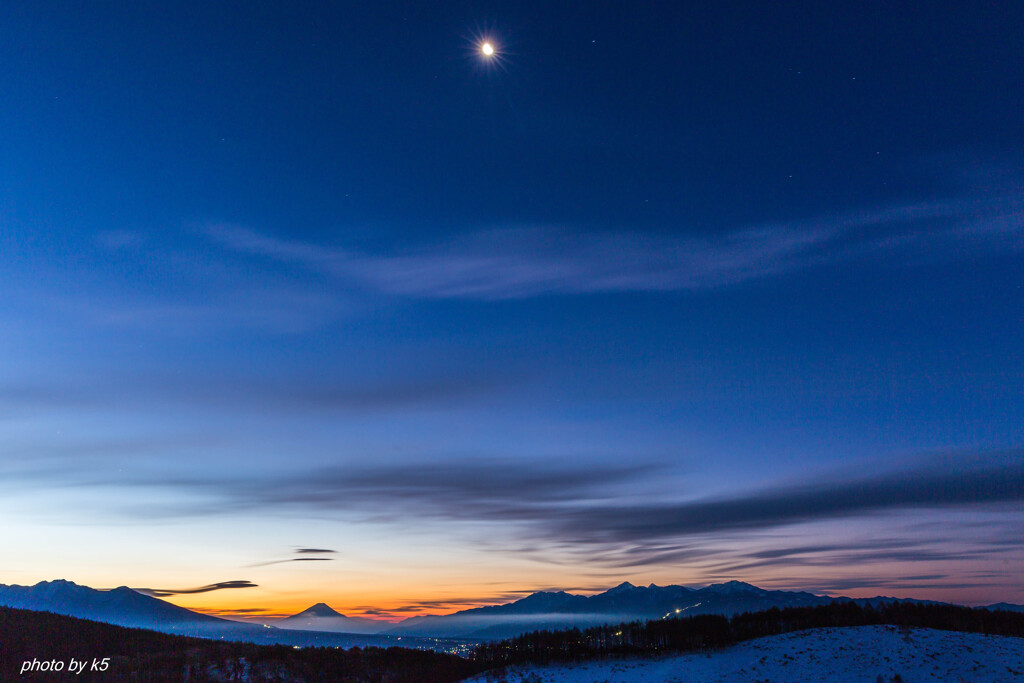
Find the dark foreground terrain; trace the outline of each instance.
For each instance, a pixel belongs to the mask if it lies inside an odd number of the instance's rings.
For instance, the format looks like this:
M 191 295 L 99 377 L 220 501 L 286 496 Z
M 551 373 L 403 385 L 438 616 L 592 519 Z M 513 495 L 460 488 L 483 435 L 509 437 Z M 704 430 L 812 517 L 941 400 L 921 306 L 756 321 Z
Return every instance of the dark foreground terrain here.
M 62 681 L 205 682 L 236 681 L 294 683 L 448 683 L 460 680 L 481 670 L 480 665 L 454 655 L 402 648 L 300 648 L 198 639 L 122 627 L 48 613 L 0 607 L 0 681 Z
M 1024 637 L 1024 613 L 941 605 L 902 603 L 859 605 L 851 602 L 820 606 L 774 609 L 731 616 L 711 615 L 632 622 L 580 630 L 540 631 L 515 638 L 478 645 L 468 659 L 445 653 L 403 648 L 304 648 L 199 639 L 127 628 L 43 612 L 0 607 L 0 681 L 228 681 L 301 683 L 454 683 L 484 671 L 502 672 L 508 666 L 605 660 L 610 657 L 662 657 L 673 653 L 717 651 L 744 641 L 798 631 L 886 625 L 907 629 L 918 628 Z
M 730 616 L 703 615 L 607 625 L 580 630 L 540 631 L 501 641 L 481 644 L 473 652 L 474 661 L 489 668 L 516 665 L 590 661 L 622 656 L 652 657 L 678 653 L 719 650 L 745 641 L 799 631 L 815 629 L 888 625 L 906 629 L 919 628 L 1024 638 L 1024 613 L 949 605 L 900 602 L 875 605 L 864 605 L 849 602 L 807 607 L 776 608 Z

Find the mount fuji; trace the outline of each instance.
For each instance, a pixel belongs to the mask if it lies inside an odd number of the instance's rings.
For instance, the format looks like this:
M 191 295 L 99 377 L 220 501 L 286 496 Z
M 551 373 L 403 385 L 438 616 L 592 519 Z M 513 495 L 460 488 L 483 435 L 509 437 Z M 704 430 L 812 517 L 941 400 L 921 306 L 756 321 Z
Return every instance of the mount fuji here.
M 365 618 L 349 617 L 336 611 L 324 603 L 318 603 L 292 616 L 271 622 L 273 626 L 280 629 L 318 631 L 341 633 L 372 634 L 379 633 L 389 627 L 390 623 Z

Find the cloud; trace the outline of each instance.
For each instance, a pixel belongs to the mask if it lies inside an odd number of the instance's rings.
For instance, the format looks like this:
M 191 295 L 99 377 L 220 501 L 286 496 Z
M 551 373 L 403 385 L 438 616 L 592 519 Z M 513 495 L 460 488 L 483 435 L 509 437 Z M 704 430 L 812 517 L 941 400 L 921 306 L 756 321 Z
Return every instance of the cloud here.
M 406 602 L 394 607 L 383 607 L 375 605 L 356 606 L 352 610 L 366 616 L 392 618 L 407 617 L 411 613 L 448 613 L 459 610 L 513 602 L 535 592 L 531 589 L 521 591 L 508 591 L 480 597 L 454 597 L 450 599 L 420 600 Z
M 773 529 L 838 520 L 879 518 L 908 511 L 968 510 L 992 514 L 1005 522 L 1024 500 L 1024 450 L 930 456 L 914 466 L 859 476 L 812 477 L 788 485 L 763 488 L 735 496 L 700 498 L 684 492 L 685 499 L 628 497 L 653 476 L 664 476 L 659 466 L 611 465 L 571 468 L 549 463 L 501 461 L 457 461 L 323 469 L 265 479 L 195 480 L 171 482 L 206 494 L 213 502 L 201 514 L 248 509 L 280 509 L 319 517 L 339 515 L 384 523 L 407 524 L 409 519 L 463 523 L 503 529 L 493 547 L 531 557 L 586 559 L 589 566 L 620 568 L 678 564 L 725 572 L 749 571 L 758 567 L 949 561 L 949 528 L 916 535 L 911 543 L 892 538 L 861 540 L 852 534 L 836 541 L 821 541 L 786 547 L 764 533 Z M 1024 546 L 997 529 L 964 535 L 956 552 L 963 558 L 992 557 Z M 515 551 L 517 538 L 527 550 Z M 483 538 L 480 547 L 489 547 L 490 540 Z
M 275 565 L 284 563 L 299 562 L 310 562 L 333 561 L 333 558 L 308 558 L 293 558 L 263 562 L 247 565 L 245 567 L 259 567 Z
M 225 589 L 250 588 L 259 586 L 247 580 L 232 580 L 193 588 L 175 589 L 132 588 L 137 592 L 154 597 L 160 597 L 183 594 L 193 594 L 202 593 Z
M 373 511 L 381 519 L 411 513 L 445 519 L 472 519 L 541 520 L 566 503 L 608 495 L 608 488 L 648 474 L 657 466 L 634 464 L 580 468 L 500 460 L 485 462 L 467 460 L 432 463 L 417 462 L 380 467 L 358 467 L 322 469 L 289 477 L 277 477 L 273 481 L 239 480 L 211 485 L 214 491 L 227 497 L 228 506 L 280 506 L 345 511 Z
M 741 497 L 633 506 L 608 506 L 567 511 L 555 520 L 552 532 L 583 542 L 639 542 L 725 532 L 745 531 L 913 508 L 938 508 L 1024 502 L 1024 452 L 1016 451 L 995 456 L 991 465 L 978 460 L 941 460 L 919 468 L 888 472 L 871 477 L 811 483 L 756 492 Z
M 930 586 L 930 582 L 943 581 L 946 575 L 937 574 L 933 575 L 903 576 L 893 578 L 883 577 L 843 577 L 823 579 L 819 576 L 810 577 L 791 580 L 789 578 L 773 581 L 763 581 L 759 583 L 759 587 L 771 589 L 797 590 L 836 596 L 840 595 L 845 591 L 860 589 L 892 589 L 901 590 L 915 586 L 908 582 L 914 582 L 920 585 Z
M 1024 502 L 1024 449 L 923 456 L 913 465 L 862 474 L 811 475 L 790 484 L 764 487 L 729 496 L 699 496 L 694 490 L 637 496 L 636 491 L 650 491 L 650 481 L 667 476 L 664 467 L 652 464 L 640 467 L 630 462 L 579 467 L 565 461 L 463 459 L 440 462 L 394 462 L 260 475 L 241 471 L 232 476 L 198 472 L 176 478 L 125 478 L 117 486 L 172 488 L 187 493 L 193 502 L 174 507 L 130 508 L 134 518 L 209 515 L 259 509 L 265 513 L 399 525 L 439 523 L 437 529 L 479 536 L 477 548 L 548 562 L 617 570 L 653 566 L 685 566 L 691 571 L 742 576 L 781 567 L 831 568 L 914 563 L 994 562 L 1024 550 L 1014 525 Z M 301 547 L 288 551 L 293 555 L 256 565 L 332 560 L 327 548 Z M 792 543 L 790 534 L 806 532 L 807 541 Z M 943 520 L 944 524 L 923 529 L 918 522 Z M 845 525 L 850 521 L 865 521 L 865 527 Z M 844 531 L 828 526 L 842 520 Z M 988 527 L 971 526 L 988 519 Z M 801 525 L 826 524 L 816 529 Z
M 64 286 L 29 289 L 29 301 L 38 308 L 54 313 L 66 324 L 126 329 L 152 334 L 160 338 L 178 338 L 237 330 L 284 335 L 305 334 L 350 312 L 350 301 L 335 290 L 318 285 L 308 277 L 294 278 L 271 268 L 254 269 L 240 258 L 227 258 L 211 249 L 207 239 L 187 230 L 169 240 L 133 240 L 118 248 L 129 251 L 118 256 L 134 263 L 137 268 L 128 271 L 110 267 L 108 249 L 90 255 L 95 267 L 109 270 L 111 285 L 85 285 L 61 279 L 65 274 L 54 275 L 53 282 Z M 174 281 L 175 287 L 160 286 L 169 281 Z
M 759 582 L 760 587 L 787 590 L 796 590 L 835 596 L 839 596 L 848 591 L 864 591 L 871 590 L 873 596 L 878 591 L 893 592 L 905 596 L 910 591 L 939 588 L 947 590 L 982 588 L 992 588 L 992 582 L 982 581 L 957 581 L 956 577 L 945 574 L 923 574 L 919 575 L 903 575 L 892 577 L 839 577 L 823 578 L 819 576 L 790 576 L 782 580 L 767 580 Z
M 659 473 L 659 466 L 613 465 L 573 468 L 548 464 L 507 461 L 456 461 L 315 470 L 265 481 L 257 479 L 191 483 L 217 493 L 228 506 L 286 506 L 322 510 L 385 510 L 449 519 L 527 522 L 547 537 L 582 543 L 642 544 L 645 550 L 672 555 L 698 550 L 684 545 L 663 545 L 673 539 L 724 532 L 739 532 L 905 509 L 977 506 L 1024 501 L 1024 450 L 933 458 L 916 467 L 889 471 L 870 476 L 807 481 L 788 486 L 758 490 L 737 497 L 617 504 L 616 487 Z
M 447 599 L 421 600 L 405 603 L 389 611 L 398 612 L 438 610 L 449 609 L 455 607 L 473 607 L 507 603 L 515 601 L 524 597 L 521 591 L 514 591 L 479 597 L 462 597 Z
M 258 623 L 263 624 L 270 620 L 274 620 L 291 616 L 291 613 L 264 607 L 229 609 L 189 606 L 190 610 L 211 616 L 231 620 L 239 621 L 243 623 Z
M 741 576 L 752 570 L 776 566 L 794 569 L 801 567 L 861 567 L 876 563 L 897 563 L 905 567 L 917 562 L 932 563 L 948 561 L 950 557 L 950 547 L 941 545 L 932 537 L 920 543 L 906 538 L 884 539 L 856 539 L 841 543 L 791 548 L 780 548 L 749 553 L 732 553 L 729 558 L 710 564 L 714 571 L 736 576 Z M 957 560 L 973 559 L 1002 554 L 1006 549 L 988 539 L 971 539 L 970 545 L 962 542 L 957 546 L 956 555 Z
M 629 232 L 575 232 L 561 228 L 521 228 L 483 231 L 455 236 L 445 241 L 374 253 L 350 248 L 280 239 L 234 226 L 212 226 L 207 234 L 232 251 L 310 269 L 371 290 L 418 298 L 503 300 L 545 295 L 633 291 L 696 291 L 732 285 L 877 253 L 906 256 L 922 251 L 960 259 L 973 252 L 1024 248 L 1024 208 L 1016 197 L 1001 196 L 893 205 L 870 210 L 803 220 L 749 226 L 714 235 L 676 235 Z
M 169 405 L 214 409 L 229 406 L 234 409 L 290 414 L 316 412 L 370 413 L 418 407 L 434 410 L 443 409 L 481 395 L 495 392 L 523 380 L 504 369 L 488 367 L 471 359 L 462 359 L 457 371 L 447 367 L 419 367 L 406 371 L 397 361 L 393 375 L 369 379 L 325 376 L 294 376 L 277 378 L 252 378 L 222 372 L 192 373 L 150 373 L 142 374 L 108 372 L 94 377 L 82 375 L 50 379 L 31 378 L 18 383 L 0 384 L 0 417 L 36 413 L 40 410 L 102 410 L 131 404 L 132 408 L 158 408 Z
M 285 268 L 254 268 L 246 259 L 227 256 L 212 246 L 208 238 L 187 227 L 178 231 L 154 231 L 150 233 L 108 232 L 95 235 L 92 250 L 86 244 L 79 255 L 83 269 L 104 273 L 104 278 L 84 278 L 44 260 L 33 264 L 34 279 L 18 272 L 0 273 L 0 285 L 16 306 L 13 311 L 24 327 L 39 327 L 43 334 L 58 334 L 69 329 L 80 335 L 94 330 L 102 334 L 111 328 L 151 335 L 154 341 L 213 335 L 255 333 L 286 337 L 310 333 L 352 313 L 354 302 L 341 292 L 306 275 L 292 278 Z
M 248 565 L 250 567 L 259 567 L 294 562 L 312 562 L 333 561 L 335 558 L 325 557 L 304 557 L 296 557 L 285 559 L 275 560 Z M 294 554 L 303 555 L 337 554 L 337 551 L 329 549 L 313 548 L 298 548 L 293 551 Z

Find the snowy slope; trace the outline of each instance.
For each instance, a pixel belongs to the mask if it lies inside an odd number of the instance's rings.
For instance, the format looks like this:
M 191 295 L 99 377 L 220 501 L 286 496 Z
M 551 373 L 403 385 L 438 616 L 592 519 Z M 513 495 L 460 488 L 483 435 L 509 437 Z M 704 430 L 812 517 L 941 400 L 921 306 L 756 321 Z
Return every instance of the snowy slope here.
M 938 682 L 1004 683 L 1024 680 L 1024 638 L 1018 638 L 922 629 L 902 630 L 892 625 L 808 630 L 753 640 L 710 654 L 688 654 L 656 659 L 623 659 L 554 667 L 538 667 L 511 671 L 504 677 L 482 675 L 469 680 L 479 683 L 490 681 L 561 683 L 803 683 L 807 681 L 830 681 L 875 683 L 880 675 L 886 683 L 898 675 L 907 683 Z

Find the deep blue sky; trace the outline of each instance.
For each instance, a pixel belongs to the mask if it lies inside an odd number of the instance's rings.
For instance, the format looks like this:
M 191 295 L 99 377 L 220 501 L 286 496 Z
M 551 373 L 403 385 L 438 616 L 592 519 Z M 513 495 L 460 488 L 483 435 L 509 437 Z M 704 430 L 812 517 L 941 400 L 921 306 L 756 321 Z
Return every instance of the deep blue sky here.
M 729 578 L 833 592 L 898 593 L 972 601 L 1023 600 L 1018 526 L 1024 487 L 1024 193 L 1023 9 L 1016 3 L 875 4 L 871 3 L 83 3 L 15 2 L 0 12 L 0 451 L 12 523 L 2 583 L 66 577 L 97 585 L 207 584 L 232 578 L 261 584 L 218 600 L 274 609 L 331 591 L 337 603 L 390 610 L 446 595 L 487 599 L 542 586 L 595 587 L 626 578 L 691 583 Z M 302 545 L 339 550 L 335 561 L 252 567 Z M 498 46 L 493 61 L 478 53 L 484 38 Z

